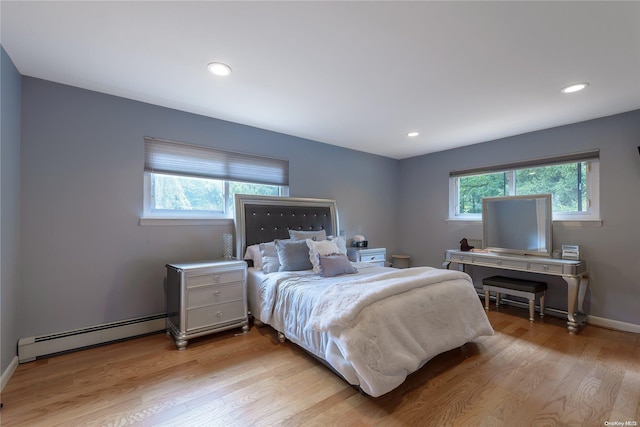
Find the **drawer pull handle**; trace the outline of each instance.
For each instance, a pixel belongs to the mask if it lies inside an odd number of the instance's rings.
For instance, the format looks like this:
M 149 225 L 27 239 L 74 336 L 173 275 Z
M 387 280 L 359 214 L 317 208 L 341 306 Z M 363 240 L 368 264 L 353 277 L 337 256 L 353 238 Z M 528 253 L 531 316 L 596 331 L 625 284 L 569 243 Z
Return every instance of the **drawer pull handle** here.
M 547 265 L 543 265 L 543 270 L 548 270 L 549 268 L 549 266 Z
M 220 279 L 220 276 L 219 275 L 215 275 L 214 278 L 214 282 L 219 283 Z
M 220 295 L 220 291 L 218 290 L 214 292 L 215 297 L 216 296 L 219 296 Z
M 497 265 L 502 265 L 502 261 L 501 260 L 497 260 Z
M 216 313 L 216 317 L 222 317 L 223 315 L 224 314 L 220 311 L 219 311 L 217 312 Z

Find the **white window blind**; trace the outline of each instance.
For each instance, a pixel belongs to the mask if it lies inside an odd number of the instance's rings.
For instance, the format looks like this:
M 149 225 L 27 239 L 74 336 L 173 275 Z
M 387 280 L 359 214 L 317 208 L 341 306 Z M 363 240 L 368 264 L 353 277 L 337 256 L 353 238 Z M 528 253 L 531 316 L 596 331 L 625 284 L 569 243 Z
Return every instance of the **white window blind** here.
M 145 137 L 145 171 L 157 173 L 207 178 L 213 178 L 223 180 L 285 186 L 289 186 L 289 160 L 280 159 L 217 149 L 155 138 Z

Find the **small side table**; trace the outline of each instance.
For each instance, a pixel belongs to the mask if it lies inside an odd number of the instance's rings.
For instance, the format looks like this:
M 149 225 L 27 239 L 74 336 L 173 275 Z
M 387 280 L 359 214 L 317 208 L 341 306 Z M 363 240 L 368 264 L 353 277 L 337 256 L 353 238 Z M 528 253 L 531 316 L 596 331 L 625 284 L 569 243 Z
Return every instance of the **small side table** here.
M 246 284 L 247 270 L 247 262 L 238 260 L 224 261 L 217 261 L 167 264 L 167 331 L 174 337 L 177 350 L 184 350 L 191 338 L 241 326 L 244 332 L 248 331 L 248 317 Z
M 410 257 L 409 255 L 393 255 L 391 256 L 392 260 L 392 267 L 402 269 L 407 268 L 409 267 Z

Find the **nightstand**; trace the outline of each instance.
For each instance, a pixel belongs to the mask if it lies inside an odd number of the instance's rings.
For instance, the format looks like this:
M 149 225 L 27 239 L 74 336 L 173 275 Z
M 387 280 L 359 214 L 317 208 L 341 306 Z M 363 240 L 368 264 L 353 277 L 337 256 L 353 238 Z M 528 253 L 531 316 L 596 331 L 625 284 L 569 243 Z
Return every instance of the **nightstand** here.
M 231 260 L 229 261 L 219 261 L 184 263 L 167 264 L 167 331 L 174 337 L 177 350 L 184 350 L 188 343 L 188 339 L 199 336 L 237 327 L 242 327 L 243 331 L 248 331 L 248 315 L 246 289 L 247 265 L 245 261 Z
M 349 259 L 354 262 L 365 262 L 374 263 L 379 265 L 383 267 L 386 265 L 386 248 L 365 248 L 351 247 L 347 249 L 347 254 Z

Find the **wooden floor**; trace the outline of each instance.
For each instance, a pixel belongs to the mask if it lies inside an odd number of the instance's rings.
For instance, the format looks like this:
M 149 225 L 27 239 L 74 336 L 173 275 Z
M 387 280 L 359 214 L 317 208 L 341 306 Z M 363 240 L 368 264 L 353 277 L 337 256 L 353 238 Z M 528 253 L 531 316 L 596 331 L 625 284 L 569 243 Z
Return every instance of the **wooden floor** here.
M 640 424 L 640 335 L 619 332 L 588 326 L 577 336 L 567 335 L 563 320 L 551 318 L 529 323 L 526 310 L 505 307 L 496 312 L 492 308 L 489 317 L 496 333 L 436 357 L 397 389 L 379 398 L 365 397 L 311 357 L 290 343 L 280 344 L 270 327 L 252 328 L 248 334 L 236 336 L 234 331 L 192 340 L 186 351 L 176 351 L 171 340 L 163 333 L 20 365 L 2 393 L 1 426 L 261 426 L 470 426 L 603 426 L 616 421 L 628 426 Z

